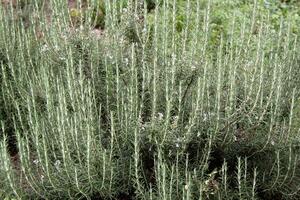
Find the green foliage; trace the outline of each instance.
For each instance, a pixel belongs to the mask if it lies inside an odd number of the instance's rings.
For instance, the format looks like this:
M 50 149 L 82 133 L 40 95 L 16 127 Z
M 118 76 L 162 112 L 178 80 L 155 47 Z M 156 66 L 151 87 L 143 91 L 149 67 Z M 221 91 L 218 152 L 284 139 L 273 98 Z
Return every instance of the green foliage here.
M 295 138 L 299 139 L 298 138 L 298 137 L 300 129 L 300 99 L 299 97 L 295 99 L 295 103 L 294 107 L 295 105 L 293 116 L 293 120 L 292 125 L 293 123 L 292 129 L 293 129 L 292 131 L 295 136 Z
M 92 24 L 93 24 L 95 28 L 102 28 L 102 30 L 105 26 L 105 12 L 106 14 L 105 5 L 105 1 L 103 0 L 98 0 L 96 4 L 92 7 L 90 12 L 92 12 L 91 16 Z
M 47 24 L 42 9 L 28 5 L 40 19 L 26 26 L 4 7 L 0 7 L 0 79 L 1 83 L 0 110 L 1 133 L 0 156 L 0 198 L 19 199 L 169 199 L 299 199 L 299 144 L 300 105 L 299 94 L 299 39 L 297 2 L 239 1 L 232 0 L 198 1 L 156 1 L 82 1 L 82 7 L 69 9 L 65 3 L 53 0 L 51 18 Z M 43 32 L 43 37 L 38 37 L 38 30 Z M 14 12 L 22 8 L 13 7 Z

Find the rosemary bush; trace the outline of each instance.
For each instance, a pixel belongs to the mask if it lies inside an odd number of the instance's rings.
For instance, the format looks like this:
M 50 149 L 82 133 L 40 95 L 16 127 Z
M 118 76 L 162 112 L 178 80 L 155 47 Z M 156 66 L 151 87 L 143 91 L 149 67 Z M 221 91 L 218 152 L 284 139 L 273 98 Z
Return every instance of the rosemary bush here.
M 174 0 L 152 1 L 79 1 L 78 9 L 69 10 L 66 1 L 54 0 L 49 3 L 0 4 L 0 76 L 1 86 L 0 109 L 1 132 L 0 155 L 0 197 L 16 199 L 224 199 L 299 199 L 300 163 L 299 159 L 300 105 L 299 34 L 287 16 L 276 21 L 261 8 L 260 1 L 254 1 L 243 18 L 232 12 L 223 23 L 214 2 L 196 0 L 178 1 Z M 95 31 L 95 15 L 100 12 L 105 16 Z M 24 4 L 28 6 L 25 12 L 20 6 Z

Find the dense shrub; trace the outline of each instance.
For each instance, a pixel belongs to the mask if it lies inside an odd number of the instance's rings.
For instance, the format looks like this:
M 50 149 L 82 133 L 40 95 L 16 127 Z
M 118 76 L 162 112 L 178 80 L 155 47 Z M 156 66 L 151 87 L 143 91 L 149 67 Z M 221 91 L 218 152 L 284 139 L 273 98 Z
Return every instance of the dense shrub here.
M 48 4 L 25 4 L 19 7 L 13 4 L 0 7 L 0 79 L 1 83 L 0 112 L 1 131 L 0 156 L 0 197 L 26 199 L 232 199 L 299 199 L 299 163 L 299 121 L 300 117 L 299 90 L 299 31 L 297 27 L 297 2 L 282 2 L 272 3 L 257 1 L 250 3 L 246 1 L 178 1 L 174 0 L 154 1 L 78 1 L 77 7 L 68 8 L 66 2 L 55 0 Z M 45 10 L 52 11 L 45 17 Z

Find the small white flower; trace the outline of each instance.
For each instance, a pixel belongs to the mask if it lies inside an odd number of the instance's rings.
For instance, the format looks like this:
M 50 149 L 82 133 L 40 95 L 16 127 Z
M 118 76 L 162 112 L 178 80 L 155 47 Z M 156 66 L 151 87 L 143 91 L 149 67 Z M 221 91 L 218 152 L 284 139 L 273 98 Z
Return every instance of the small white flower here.
M 62 61 L 66 60 L 66 58 L 61 56 L 58 58 Z
M 158 113 L 158 119 L 161 120 L 163 119 L 163 114 L 162 113 Z
M 123 59 L 125 60 L 125 65 L 128 65 L 129 63 L 129 59 L 127 58 Z
M 46 44 L 41 47 L 41 52 L 45 52 L 49 50 L 49 48 Z
M 210 181 L 210 179 L 208 179 L 204 181 L 205 185 L 208 185 Z
M 208 114 L 207 113 L 203 113 L 203 121 L 207 121 L 208 119 Z
M 272 144 L 274 147 L 275 143 L 273 139 L 271 142 L 271 146 Z
M 120 42 L 118 43 L 123 44 L 125 43 L 125 40 L 122 36 L 120 39 Z
M 57 171 L 58 170 L 59 172 L 60 168 L 60 164 L 61 164 L 60 160 L 56 160 L 54 164 L 54 165 Z
M 186 185 L 184 186 L 185 190 L 188 190 L 190 188 L 188 187 L 190 186 Z
M 40 177 L 43 182 L 44 179 L 44 175 L 41 175 Z
M 234 136 L 234 141 L 237 141 L 237 138 L 234 134 L 233 138 Z
M 196 70 L 196 66 L 192 65 L 194 66 L 191 66 L 191 70 L 194 71 Z
M 175 144 L 176 148 L 179 148 L 180 147 L 180 143 L 182 143 L 183 139 L 181 138 L 177 138 Z
M 40 160 L 36 159 L 32 161 L 34 162 L 33 163 L 36 165 L 38 165 L 39 161 Z
M 176 54 L 174 53 L 171 54 L 172 59 L 175 59 L 176 58 Z

